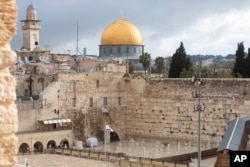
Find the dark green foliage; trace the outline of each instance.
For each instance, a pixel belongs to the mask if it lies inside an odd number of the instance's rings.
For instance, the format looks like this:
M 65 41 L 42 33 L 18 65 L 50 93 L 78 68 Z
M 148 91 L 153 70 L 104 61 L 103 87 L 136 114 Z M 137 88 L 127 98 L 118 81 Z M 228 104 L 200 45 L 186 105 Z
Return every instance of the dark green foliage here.
M 233 72 L 232 72 L 235 77 L 239 76 L 239 74 L 244 77 L 246 76 L 246 70 L 245 66 L 246 68 L 245 57 L 244 46 L 243 42 L 239 42 L 241 43 L 238 43 L 238 48 L 237 48 L 235 56 L 236 56 L 235 62 L 233 70 Z
M 187 71 L 189 71 L 192 65 L 192 64 L 189 58 L 187 57 L 183 43 L 181 42 L 180 46 L 173 55 L 172 58 L 171 65 L 170 63 L 169 76 L 171 78 L 179 78 L 181 73 L 184 69 Z
M 246 54 L 244 50 L 244 46 L 243 42 L 239 42 L 241 43 L 238 43 L 238 45 L 235 56 L 236 56 L 234 67 L 232 73 L 235 77 L 237 77 L 250 78 L 250 48 L 248 48 L 248 53 Z
M 150 61 L 151 57 L 149 53 L 146 52 L 139 57 L 139 61 L 142 65 L 144 69 L 146 75 L 146 72 L 148 69 L 150 65 Z
M 164 59 L 163 57 L 157 57 L 155 60 L 155 64 L 157 72 L 160 74 L 162 73 L 164 68 L 165 68 L 165 64 Z
M 246 77 L 248 77 L 249 79 L 250 75 L 250 48 L 248 48 L 248 53 L 246 58 L 245 67 L 245 71 Z

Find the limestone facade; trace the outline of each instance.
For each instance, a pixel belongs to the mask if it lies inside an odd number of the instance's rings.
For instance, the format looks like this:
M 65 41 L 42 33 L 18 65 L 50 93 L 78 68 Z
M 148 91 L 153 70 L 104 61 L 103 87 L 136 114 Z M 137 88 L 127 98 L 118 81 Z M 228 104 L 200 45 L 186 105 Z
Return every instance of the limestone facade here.
M 140 138 L 157 140 L 166 143 L 175 142 L 178 140 L 181 142 L 190 142 L 195 145 L 197 141 L 198 133 L 198 113 L 194 111 L 194 105 L 197 104 L 197 100 L 192 98 L 192 92 L 197 90 L 197 85 L 191 83 L 190 79 L 154 79 L 140 75 L 132 75 L 128 78 L 124 77 L 124 73 L 96 72 L 90 73 L 64 74 L 62 73 L 58 74 L 58 80 L 52 83 L 41 92 L 40 96 L 43 108 L 19 111 L 19 131 L 25 131 L 48 130 L 52 132 L 54 128 L 53 125 L 48 126 L 43 124 L 41 120 L 56 118 L 68 118 L 72 120 L 72 138 L 84 141 L 87 137 L 95 136 L 102 140 L 103 134 L 104 124 L 109 124 L 111 128 L 115 130 L 121 139 Z M 202 123 L 201 132 L 202 146 L 209 147 L 217 147 L 223 136 L 229 121 L 235 118 L 248 115 L 250 104 L 250 79 L 207 79 L 206 83 L 202 88 L 203 95 L 202 102 L 205 106 L 205 110 L 201 113 Z M 69 143 L 71 147 L 73 143 Z
M 10 167 L 15 166 L 16 158 L 16 153 L 17 139 L 15 133 L 17 130 L 17 112 L 15 104 L 14 104 L 16 96 L 15 91 L 15 86 L 16 82 L 14 77 L 10 75 L 9 68 L 14 62 L 16 58 L 16 54 L 11 51 L 9 43 L 13 36 L 15 35 L 16 31 L 17 8 L 14 0 L 0 0 L 0 37 L 1 35 L 0 42 L 0 166 L 5 167 Z

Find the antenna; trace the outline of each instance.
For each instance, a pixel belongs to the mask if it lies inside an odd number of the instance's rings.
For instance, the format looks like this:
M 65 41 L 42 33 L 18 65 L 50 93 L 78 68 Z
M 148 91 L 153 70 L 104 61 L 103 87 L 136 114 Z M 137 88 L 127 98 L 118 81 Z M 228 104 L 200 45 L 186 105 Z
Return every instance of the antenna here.
M 79 51 L 78 47 L 79 41 L 78 37 L 79 25 L 77 21 L 77 38 L 76 51 L 76 56 L 78 56 L 78 51 Z

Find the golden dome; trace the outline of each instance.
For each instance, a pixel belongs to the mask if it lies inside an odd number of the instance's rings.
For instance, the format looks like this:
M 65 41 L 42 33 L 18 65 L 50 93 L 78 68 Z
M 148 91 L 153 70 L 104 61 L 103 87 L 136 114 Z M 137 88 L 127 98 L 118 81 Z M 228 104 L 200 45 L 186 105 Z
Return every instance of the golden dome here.
M 123 44 L 132 45 L 143 45 L 142 42 L 142 38 L 140 33 L 136 26 L 130 22 L 124 19 L 120 18 L 109 25 L 104 31 L 101 38 L 101 45 L 119 45 Z

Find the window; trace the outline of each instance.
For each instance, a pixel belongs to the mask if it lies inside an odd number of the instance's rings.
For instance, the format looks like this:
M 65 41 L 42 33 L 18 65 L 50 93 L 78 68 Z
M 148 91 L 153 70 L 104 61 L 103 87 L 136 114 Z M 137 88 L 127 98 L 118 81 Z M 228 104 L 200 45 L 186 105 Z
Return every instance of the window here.
M 99 88 L 99 80 L 97 80 L 96 83 L 96 88 Z
M 103 105 L 106 106 L 107 106 L 108 103 L 107 98 L 108 97 L 103 97 Z
M 92 96 L 89 100 L 89 106 L 92 107 L 93 107 L 93 100 Z
M 121 105 L 121 97 L 118 97 L 118 105 Z
M 117 53 L 121 53 L 121 48 L 119 46 L 117 49 Z
M 76 107 L 76 98 L 72 98 L 72 107 Z
M 129 47 L 126 47 L 126 53 L 129 53 Z

